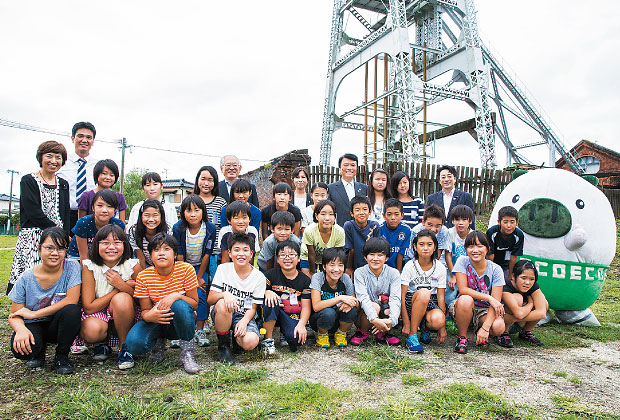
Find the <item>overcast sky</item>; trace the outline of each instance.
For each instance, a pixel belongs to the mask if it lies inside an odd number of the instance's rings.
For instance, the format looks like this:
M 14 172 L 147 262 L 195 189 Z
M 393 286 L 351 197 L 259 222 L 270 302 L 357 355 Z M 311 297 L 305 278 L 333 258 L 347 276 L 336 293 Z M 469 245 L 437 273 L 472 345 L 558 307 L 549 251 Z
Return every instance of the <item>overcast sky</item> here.
M 241 156 L 244 172 L 294 148 L 309 148 L 314 164 L 318 163 L 332 8 L 332 1 L 322 0 L 310 3 L 272 0 L 268 2 L 243 1 L 224 3 L 197 1 L 166 2 L 150 1 L 108 1 L 0 2 L 0 35 L 3 55 L 0 70 L 0 119 L 17 121 L 60 131 L 69 131 L 74 122 L 87 119 L 96 125 L 98 139 L 127 138 L 128 143 L 220 156 L 229 152 Z M 620 3 L 605 0 L 590 8 L 582 1 L 520 1 L 477 0 L 479 32 L 514 70 L 563 133 L 569 148 L 584 137 L 619 150 L 619 90 L 616 66 L 619 62 L 620 38 L 617 32 Z M 70 139 L 0 126 L 0 194 L 9 192 L 9 167 L 24 174 L 38 169 L 34 151 L 42 141 L 56 138 L 70 148 Z M 170 178 L 194 179 L 197 168 L 204 164 L 219 165 L 218 157 L 163 153 L 136 148 L 126 155 L 127 168 L 148 168 Z M 446 139 L 437 145 L 435 162 L 479 166 L 477 145 L 467 134 Z M 362 154 L 362 133 L 338 131 L 334 137 L 332 164 L 345 150 Z M 97 141 L 92 153 L 98 157 L 111 157 L 120 164 L 120 152 L 116 146 Z M 546 149 L 538 147 L 529 158 L 539 164 L 548 161 Z M 539 140 L 534 133 L 515 130 L 522 143 Z M 348 94 L 354 104 L 362 99 L 363 90 L 352 89 Z M 497 151 L 500 167 L 505 163 L 505 152 L 498 140 Z M 454 113 L 452 122 L 474 117 L 472 113 Z

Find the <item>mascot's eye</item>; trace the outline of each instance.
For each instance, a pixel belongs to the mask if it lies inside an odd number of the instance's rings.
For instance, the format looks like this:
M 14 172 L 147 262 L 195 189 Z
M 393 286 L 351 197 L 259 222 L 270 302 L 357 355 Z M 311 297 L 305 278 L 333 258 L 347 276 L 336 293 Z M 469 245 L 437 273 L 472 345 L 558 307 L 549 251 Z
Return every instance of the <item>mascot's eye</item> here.
M 579 199 L 578 199 L 575 204 L 578 209 L 583 209 L 585 206 L 585 204 L 583 200 Z
M 519 201 L 520 197 L 518 194 L 516 195 L 512 198 L 512 202 L 515 203 Z

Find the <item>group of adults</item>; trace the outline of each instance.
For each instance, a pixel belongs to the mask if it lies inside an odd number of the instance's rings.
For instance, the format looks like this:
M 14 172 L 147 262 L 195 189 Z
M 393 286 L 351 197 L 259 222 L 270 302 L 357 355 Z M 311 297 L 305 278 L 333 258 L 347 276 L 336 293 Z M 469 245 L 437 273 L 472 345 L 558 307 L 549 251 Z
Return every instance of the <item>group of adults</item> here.
M 82 195 L 96 188 L 94 170 L 99 160 L 91 154 L 97 131 L 91 122 L 78 122 L 73 127 L 71 133 L 72 148 L 68 151 L 61 142 L 45 141 L 39 147 L 36 154 L 40 169 L 22 177 L 20 184 L 20 230 L 11 271 L 7 293 L 23 272 L 41 262 L 37 247 L 41 233 L 45 228 L 56 226 L 63 228 L 69 236 L 79 217 L 78 204 Z M 356 155 L 347 153 L 340 157 L 338 163 L 341 179 L 328 185 L 328 196 L 336 205 L 337 224 L 343 226 L 346 221 L 351 220 L 350 201 L 354 196 L 369 196 L 373 205 L 377 204 L 377 196 L 381 193 L 383 202 L 391 196 L 397 198 L 399 186 L 405 185 L 404 196 L 411 196 L 412 186 L 406 174 L 396 175 L 397 185 L 392 190 L 385 185 L 384 194 L 374 187 L 373 180 L 375 172 L 382 176 L 387 184 L 387 173 L 381 169 L 373 171 L 367 184 L 357 182 L 358 159 Z M 425 206 L 436 204 L 445 210 L 445 226 L 451 227 L 450 211 L 457 205 L 464 204 L 474 209 L 472 195 L 455 188 L 457 173 L 454 167 L 446 165 L 439 168 L 437 175 L 442 189 L 427 198 Z M 239 178 L 242 167 L 238 158 L 232 154 L 221 158 L 220 167 L 223 178 L 218 184 L 218 194 L 228 202 L 231 185 Z M 292 201 L 302 208 L 311 203 L 308 192 L 309 173 L 304 168 L 298 168 L 293 174 L 294 192 Z M 256 187 L 252 184 L 248 202 L 260 208 Z

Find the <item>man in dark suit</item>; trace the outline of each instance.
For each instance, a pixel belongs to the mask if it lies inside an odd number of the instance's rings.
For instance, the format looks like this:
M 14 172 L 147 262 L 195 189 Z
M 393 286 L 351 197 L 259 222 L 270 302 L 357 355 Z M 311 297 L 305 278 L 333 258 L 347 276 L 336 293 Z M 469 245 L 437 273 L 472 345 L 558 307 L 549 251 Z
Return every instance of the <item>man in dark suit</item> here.
M 351 220 L 350 209 L 350 200 L 355 196 L 367 196 L 367 185 L 359 182 L 355 182 L 355 178 L 357 171 L 358 159 L 356 155 L 348 153 L 340 157 L 338 163 L 341 174 L 341 180 L 334 183 L 329 184 L 328 194 L 330 200 L 334 202 L 336 206 L 336 223 L 342 227 L 346 221 Z
M 242 168 L 238 158 L 233 155 L 226 155 L 221 158 L 220 163 L 220 168 L 223 175 L 224 179 L 218 183 L 219 187 L 219 195 L 228 202 L 229 200 L 229 192 L 232 185 L 238 178 Z M 259 208 L 260 208 L 256 188 L 254 184 L 251 184 L 252 188 L 252 192 L 248 202 Z
M 455 167 L 448 165 L 443 165 L 437 169 L 437 177 L 442 187 L 441 191 L 432 194 L 427 197 L 425 205 L 427 207 L 433 203 L 444 209 L 445 213 L 445 221 L 444 225 L 449 228 L 453 226 L 450 215 L 450 211 L 457 205 L 463 204 L 471 208 L 474 213 L 474 219 L 475 219 L 475 212 L 473 198 L 471 194 L 454 188 L 455 186 L 457 173 Z M 475 220 L 472 221 L 470 228 L 475 230 Z

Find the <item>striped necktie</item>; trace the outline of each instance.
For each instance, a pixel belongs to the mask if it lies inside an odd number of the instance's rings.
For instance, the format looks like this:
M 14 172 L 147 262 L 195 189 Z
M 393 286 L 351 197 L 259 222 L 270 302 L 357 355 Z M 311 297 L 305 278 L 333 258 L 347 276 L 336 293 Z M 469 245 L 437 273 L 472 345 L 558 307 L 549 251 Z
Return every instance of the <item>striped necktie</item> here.
M 82 158 L 78 159 L 79 166 L 77 172 L 76 198 L 77 201 L 86 190 L 86 160 Z

